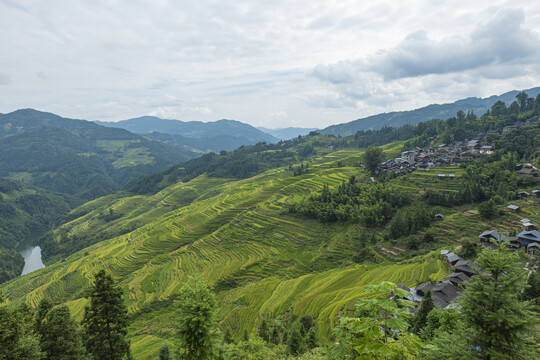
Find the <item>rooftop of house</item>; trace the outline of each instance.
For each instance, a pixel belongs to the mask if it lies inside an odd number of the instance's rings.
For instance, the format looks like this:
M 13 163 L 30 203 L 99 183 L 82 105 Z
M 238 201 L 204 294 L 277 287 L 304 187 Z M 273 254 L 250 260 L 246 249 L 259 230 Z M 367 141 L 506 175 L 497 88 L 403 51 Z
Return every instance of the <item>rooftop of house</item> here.
M 540 242 L 540 232 L 537 230 L 532 230 L 528 231 L 523 231 L 516 236 L 520 239 L 530 240 L 533 241 Z

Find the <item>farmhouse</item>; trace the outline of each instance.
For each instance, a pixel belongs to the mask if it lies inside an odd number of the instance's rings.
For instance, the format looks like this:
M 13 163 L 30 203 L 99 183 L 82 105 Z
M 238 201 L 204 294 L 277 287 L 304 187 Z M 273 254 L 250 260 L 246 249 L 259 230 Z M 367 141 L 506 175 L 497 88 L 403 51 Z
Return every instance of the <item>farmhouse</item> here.
M 507 207 L 509 210 L 510 211 L 515 213 L 519 212 L 520 208 L 519 206 L 511 204 L 512 205 L 508 205 Z
M 528 245 L 529 244 L 535 242 L 540 244 L 540 232 L 537 230 L 532 230 L 530 231 L 523 231 L 516 236 L 518 240 L 521 240 Z
M 530 197 L 530 193 L 529 193 L 526 191 L 520 191 L 519 193 L 518 191 L 518 195 L 517 193 L 519 199 L 524 199 L 528 197 L 529 195 Z
M 458 272 L 461 272 L 465 274 L 470 277 L 471 277 L 476 274 L 479 269 L 479 267 L 471 261 L 469 260 L 462 260 L 464 259 L 460 260 L 454 264 L 453 269 Z

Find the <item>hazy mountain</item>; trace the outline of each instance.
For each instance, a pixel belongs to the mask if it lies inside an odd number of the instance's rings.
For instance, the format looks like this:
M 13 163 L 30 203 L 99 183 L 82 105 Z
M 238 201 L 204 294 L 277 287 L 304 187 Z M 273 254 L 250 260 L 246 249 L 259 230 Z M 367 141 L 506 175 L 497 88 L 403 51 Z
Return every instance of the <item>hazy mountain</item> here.
M 296 137 L 300 135 L 303 136 L 308 134 L 312 131 L 317 131 L 317 128 L 304 128 L 292 127 L 272 129 L 267 128 L 263 127 L 258 127 L 256 128 L 264 132 L 282 140 L 288 140 Z
M 198 155 L 194 152 L 186 150 L 179 150 L 122 129 L 104 127 L 89 121 L 69 119 L 52 114 L 29 109 L 25 109 L 6 114 L 0 114 L 0 176 L 18 180 L 30 185 L 57 192 L 73 195 L 81 199 L 88 200 L 116 191 L 129 181 L 141 176 L 162 170 L 179 161 L 185 161 Z
M 213 122 L 208 122 L 192 121 L 186 122 L 178 120 L 171 120 L 148 116 L 141 117 L 117 122 L 97 122 L 98 124 L 110 127 L 116 127 L 125 129 L 135 133 L 144 134 L 155 132 L 174 135 L 180 135 L 189 138 L 214 138 L 220 136 L 229 136 L 248 139 L 250 144 L 254 144 L 260 142 L 274 143 L 279 141 L 279 139 L 271 135 L 265 133 L 250 125 L 234 120 L 220 120 Z
M 508 107 L 515 100 L 515 96 L 521 91 L 514 90 L 500 95 L 494 95 L 487 98 L 482 98 L 472 97 L 445 104 L 434 104 L 414 110 L 408 111 L 402 111 L 378 114 L 346 123 L 334 125 L 328 127 L 320 131 L 323 134 L 330 134 L 346 136 L 355 134 L 358 130 L 379 129 L 386 126 L 398 127 L 407 124 L 414 124 L 432 119 L 447 119 L 453 116 L 460 110 L 467 112 L 471 111 L 478 115 L 484 114 L 493 104 L 499 100 L 504 101 Z M 524 90 L 529 96 L 535 98 L 540 92 L 540 87 L 536 87 L 528 90 Z

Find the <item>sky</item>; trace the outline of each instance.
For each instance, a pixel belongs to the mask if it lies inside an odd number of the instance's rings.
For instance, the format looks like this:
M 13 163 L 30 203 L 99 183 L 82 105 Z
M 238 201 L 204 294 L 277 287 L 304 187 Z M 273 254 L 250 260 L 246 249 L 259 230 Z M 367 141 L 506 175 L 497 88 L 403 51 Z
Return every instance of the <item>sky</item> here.
M 321 128 L 384 112 L 409 110 L 435 103 L 445 103 L 472 96 L 481 97 L 540 86 L 540 1 L 458 0 L 436 1 L 261 0 L 198 1 L 134 0 L 52 0 L 46 1 L 0 0 L 0 114 L 23 108 L 33 108 L 67 117 L 91 120 L 115 121 L 146 115 L 190 121 L 238 120 L 256 126 L 275 128 L 292 126 Z

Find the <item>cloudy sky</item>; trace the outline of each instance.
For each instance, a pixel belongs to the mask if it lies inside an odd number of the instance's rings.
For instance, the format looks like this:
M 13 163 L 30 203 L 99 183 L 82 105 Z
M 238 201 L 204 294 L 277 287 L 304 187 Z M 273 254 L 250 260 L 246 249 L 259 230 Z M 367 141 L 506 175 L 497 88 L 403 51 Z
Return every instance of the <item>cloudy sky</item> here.
M 5 113 L 21 108 L 34 108 L 73 118 L 113 121 L 144 115 L 155 115 L 163 118 L 209 121 L 225 118 L 273 128 L 290 126 L 325 127 L 382 112 L 412 109 L 434 103 L 451 102 L 467 96 L 484 97 L 512 90 L 540 86 L 540 1 L 456 0 L 439 1 L 255 0 L 210 1 L 121 0 L 54 0 L 46 1 L 0 0 L 0 112 Z

